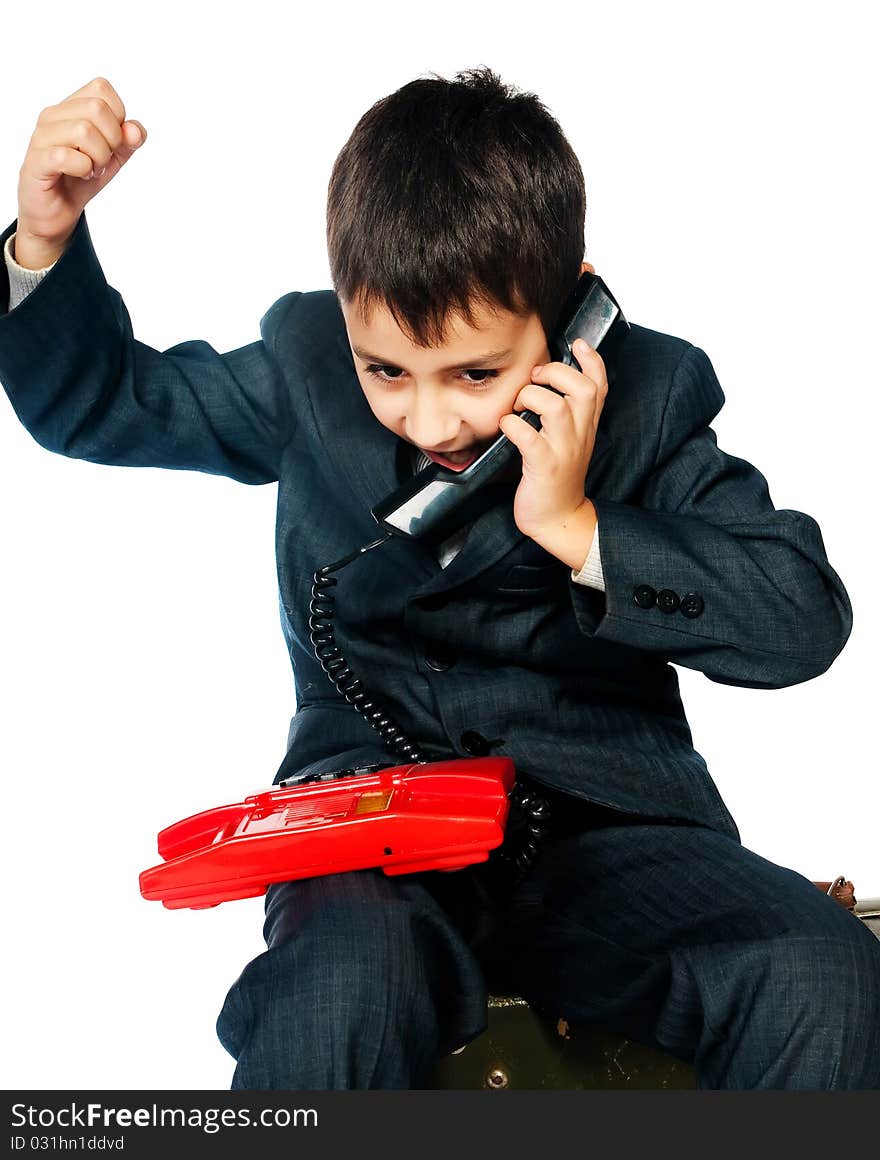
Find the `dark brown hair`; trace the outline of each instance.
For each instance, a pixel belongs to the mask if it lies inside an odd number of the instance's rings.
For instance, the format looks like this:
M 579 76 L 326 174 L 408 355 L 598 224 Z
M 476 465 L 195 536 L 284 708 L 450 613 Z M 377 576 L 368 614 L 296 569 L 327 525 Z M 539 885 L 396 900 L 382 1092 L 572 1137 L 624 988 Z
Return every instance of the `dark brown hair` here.
M 534 94 L 516 92 L 487 67 L 459 71 L 452 82 L 437 75 L 412 81 L 374 104 L 360 119 L 334 163 L 328 189 L 327 240 L 331 279 L 339 298 L 357 304 L 366 318 L 375 303 L 386 307 L 407 337 L 422 347 L 442 344 L 448 315 L 456 311 L 474 326 L 473 305 L 522 314 L 537 313 L 548 336 L 566 297 L 577 282 L 584 255 L 585 190 L 582 167 L 557 122 Z

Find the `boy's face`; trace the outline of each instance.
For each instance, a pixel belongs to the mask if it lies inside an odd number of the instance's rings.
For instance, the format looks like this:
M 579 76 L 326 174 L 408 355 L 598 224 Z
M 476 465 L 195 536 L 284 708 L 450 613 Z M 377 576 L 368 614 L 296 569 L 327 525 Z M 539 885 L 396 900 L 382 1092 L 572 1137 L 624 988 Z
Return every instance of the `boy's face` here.
M 386 308 L 376 306 L 366 322 L 352 303 L 339 299 L 357 374 L 369 407 L 380 423 L 404 440 L 424 450 L 433 460 L 462 471 L 500 435 L 499 418 L 511 412 L 519 391 L 531 381 L 532 368 L 551 359 L 545 334 L 537 313 L 523 318 L 507 311 L 475 310 L 476 327 L 469 326 L 458 313 L 448 320 L 446 341 L 439 347 L 422 349 L 404 335 Z M 589 262 L 580 269 L 594 272 Z

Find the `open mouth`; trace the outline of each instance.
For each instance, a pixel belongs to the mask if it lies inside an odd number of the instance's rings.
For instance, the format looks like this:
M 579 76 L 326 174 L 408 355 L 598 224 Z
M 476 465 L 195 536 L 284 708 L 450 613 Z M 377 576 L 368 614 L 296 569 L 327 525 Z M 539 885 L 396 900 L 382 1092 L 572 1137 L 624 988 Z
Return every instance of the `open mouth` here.
M 432 461 L 457 471 L 465 470 L 480 454 L 480 448 L 471 448 L 460 451 L 450 452 L 446 457 L 427 451 L 423 451 Z

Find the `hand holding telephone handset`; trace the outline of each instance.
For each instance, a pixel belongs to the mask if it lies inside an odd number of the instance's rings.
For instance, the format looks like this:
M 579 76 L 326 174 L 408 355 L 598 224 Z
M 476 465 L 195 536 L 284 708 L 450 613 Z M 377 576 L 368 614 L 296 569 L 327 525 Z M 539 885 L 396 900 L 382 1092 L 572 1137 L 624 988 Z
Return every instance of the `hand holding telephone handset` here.
M 376 521 L 391 534 L 434 542 L 445 539 L 464 524 L 476 518 L 497 499 L 485 486 L 495 480 L 519 454 L 518 448 L 502 433 L 473 463 L 459 472 L 432 462 L 370 510 Z M 574 342 L 581 337 L 607 359 L 630 328 L 618 304 L 600 277 L 586 270 L 561 311 L 559 324 L 548 340 L 551 359 L 581 369 L 573 353 Z M 541 417 L 528 409 L 517 414 L 538 431 L 541 427 Z
M 238 804 L 219 807 L 189 817 L 159 832 L 159 852 L 166 862 L 140 873 L 140 888 L 144 898 L 162 900 L 165 907 L 207 908 L 228 900 L 264 894 L 268 883 L 380 866 L 386 874 L 458 869 L 488 859 L 490 849 L 499 854 L 494 866 L 510 889 L 525 874 L 549 825 L 549 804 L 535 786 L 515 781 L 512 759 L 503 755 L 428 761 L 383 707 L 369 698 L 336 644 L 332 622 L 334 601 L 327 590 L 338 582 L 331 574 L 395 535 L 439 541 L 476 517 L 497 499 L 490 485 L 519 452 L 503 434 L 461 473 L 433 462 L 371 510 L 387 534 L 314 573 L 309 622 L 310 638 L 318 661 L 341 693 L 404 761 L 292 776 Z M 607 358 L 630 328 L 617 303 L 600 277 L 585 271 L 564 306 L 556 332 L 547 340 L 552 359 L 580 368 L 571 350 L 579 336 Z M 503 841 L 511 805 L 520 808 L 524 825 L 514 848 Z M 540 416 L 528 410 L 518 413 L 537 430 L 541 427 Z

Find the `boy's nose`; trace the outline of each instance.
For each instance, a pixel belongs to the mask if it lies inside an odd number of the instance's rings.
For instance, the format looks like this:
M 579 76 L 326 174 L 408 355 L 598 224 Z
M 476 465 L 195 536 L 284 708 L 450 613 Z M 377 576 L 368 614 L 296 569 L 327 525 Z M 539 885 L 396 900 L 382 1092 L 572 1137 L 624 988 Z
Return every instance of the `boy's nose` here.
M 444 455 L 457 449 L 457 445 L 454 441 L 450 440 L 443 442 L 435 442 L 430 439 L 424 439 L 420 437 L 413 436 L 410 440 L 421 449 L 435 454 Z
M 453 432 L 452 424 L 435 421 L 414 422 L 410 419 L 406 422 L 407 438 L 420 447 L 443 455 L 446 451 L 455 449 L 457 437 L 457 423 Z

